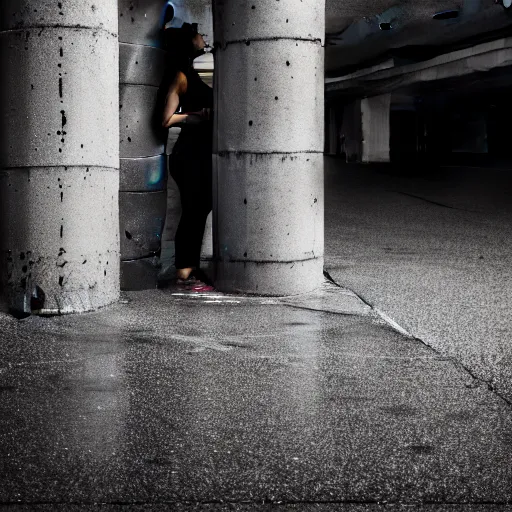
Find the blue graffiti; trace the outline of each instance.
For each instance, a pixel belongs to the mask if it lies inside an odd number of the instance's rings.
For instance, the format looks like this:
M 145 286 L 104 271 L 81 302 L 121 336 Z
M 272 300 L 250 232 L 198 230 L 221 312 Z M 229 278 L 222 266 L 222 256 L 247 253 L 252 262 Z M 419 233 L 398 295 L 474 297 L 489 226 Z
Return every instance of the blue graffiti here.
M 158 164 L 149 166 L 145 169 L 145 177 L 146 187 L 151 190 L 161 190 L 164 181 L 166 176 L 166 160 L 165 155 L 162 155 L 158 162 Z

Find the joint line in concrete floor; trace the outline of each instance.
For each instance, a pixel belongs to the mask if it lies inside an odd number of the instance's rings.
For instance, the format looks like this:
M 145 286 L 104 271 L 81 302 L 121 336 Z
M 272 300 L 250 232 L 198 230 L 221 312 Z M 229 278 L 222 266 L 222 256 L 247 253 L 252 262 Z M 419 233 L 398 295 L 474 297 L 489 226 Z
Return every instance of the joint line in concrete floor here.
M 483 213 L 482 211 L 463 209 L 465 208 L 460 208 L 442 203 L 435 201 L 416 195 L 401 191 L 396 191 L 396 193 L 417 199 L 421 200 L 425 202 L 446 208 L 456 210 L 468 212 L 473 213 Z
M 482 379 L 473 373 L 469 368 L 453 357 L 449 356 L 445 356 L 424 340 L 410 333 L 391 318 L 369 302 L 361 295 L 352 290 L 349 290 L 369 307 L 378 316 L 388 325 L 394 330 L 398 332 L 402 335 L 408 338 L 419 342 L 431 350 L 436 354 L 450 361 L 460 372 L 468 374 L 470 376 L 474 383 L 485 384 L 488 390 L 497 396 L 507 404 L 507 405 L 512 407 L 512 402 L 499 393 L 491 381 Z M 326 270 L 324 270 L 324 276 L 332 283 L 341 288 L 344 288 L 334 280 Z M 469 384 L 468 387 L 474 388 L 479 386 Z

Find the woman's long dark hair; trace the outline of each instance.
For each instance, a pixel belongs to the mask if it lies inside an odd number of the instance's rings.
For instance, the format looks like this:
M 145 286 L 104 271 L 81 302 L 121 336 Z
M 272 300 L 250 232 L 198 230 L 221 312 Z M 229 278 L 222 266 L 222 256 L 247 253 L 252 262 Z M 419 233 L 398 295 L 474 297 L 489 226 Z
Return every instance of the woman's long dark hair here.
M 179 71 L 186 73 L 192 67 L 192 63 L 195 56 L 195 51 L 193 43 L 193 38 L 198 34 L 197 24 L 184 23 L 181 28 L 168 28 L 163 31 L 164 47 L 167 52 L 167 61 L 166 66 L 160 86 L 155 111 L 155 127 L 160 130 L 163 130 L 161 137 L 165 139 L 167 131 L 161 127 L 161 122 L 162 114 L 168 89 Z
M 192 64 L 192 59 L 196 56 L 193 41 L 198 32 L 196 23 L 192 24 L 184 23 L 181 28 L 169 28 L 165 30 L 163 35 L 164 39 L 164 45 L 168 55 L 167 66 L 168 69 L 173 69 L 185 72 Z

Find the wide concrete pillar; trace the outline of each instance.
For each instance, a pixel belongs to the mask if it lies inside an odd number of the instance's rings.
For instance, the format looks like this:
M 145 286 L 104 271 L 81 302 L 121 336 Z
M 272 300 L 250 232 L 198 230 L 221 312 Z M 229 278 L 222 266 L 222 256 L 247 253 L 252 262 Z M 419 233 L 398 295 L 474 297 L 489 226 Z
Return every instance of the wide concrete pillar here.
M 321 0 L 279 0 L 260 0 L 256 2 L 236 2 L 232 0 L 214 0 L 215 79 L 214 196 L 214 252 L 216 260 L 216 285 L 220 290 L 269 295 L 298 294 L 316 288 L 322 282 L 324 229 L 323 155 L 324 143 L 324 66 L 325 2 Z
M 1 0 L 0 5 L 0 67 L 2 74 L 0 93 L 0 202 L 1 214 L 0 259 L 4 292 L 10 307 L 18 313 L 65 313 L 89 311 L 117 300 L 119 295 L 119 244 L 118 211 L 119 163 L 117 0 L 103 0 L 93 4 L 76 0 Z
M 364 163 L 377 162 L 390 162 L 390 109 L 391 93 L 382 95 L 361 99 L 361 116 L 363 140 L 362 141 L 362 160 Z
M 160 250 L 167 205 L 167 169 L 164 132 L 156 126 L 154 112 L 156 106 L 158 89 L 166 66 L 166 52 L 161 47 L 162 14 L 166 4 L 163 0 L 119 0 L 120 99 L 119 103 L 120 149 L 120 190 L 119 194 L 121 249 L 121 289 L 126 290 L 137 290 L 155 288 L 160 267 Z
M 377 96 L 355 100 L 345 105 L 343 112 L 342 128 L 341 129 L 348 162 L 361 162 L 365 163 L 390 162 L 390 117 L 391 93 Z

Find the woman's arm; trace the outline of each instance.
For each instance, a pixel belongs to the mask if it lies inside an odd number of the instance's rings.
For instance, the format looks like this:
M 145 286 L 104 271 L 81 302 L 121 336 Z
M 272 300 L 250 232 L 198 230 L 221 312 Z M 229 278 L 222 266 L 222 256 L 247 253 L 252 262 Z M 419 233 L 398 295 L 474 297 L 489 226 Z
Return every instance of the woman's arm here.
M 168 128 L 175 124 L 186 121 L 187 115 L 183 114 L 175 114 L 176 111 L 179 105 L 180 95 L 185 93 L 187 89 L 187 78 L 183 72 L 179 71 L 170 86 L 167 95 L 163 113 L 162 128 Z
M 187 79 L 185 74 L 180 71 L 177 74 L 175 79 L 170 86 L 168 91 L 164 108 L 162 123 L 162 128 L 168 128 L 179 123 L 196 124 L 200 124 L 211 119 L 211 109 L 207 108 L 203 108 L 201 111 L 178 114 L 175 113 L 179 105 L 181 95 L 185 93 L 187 89 Z

